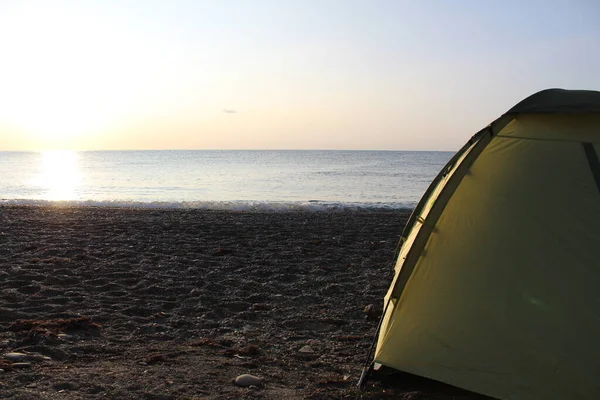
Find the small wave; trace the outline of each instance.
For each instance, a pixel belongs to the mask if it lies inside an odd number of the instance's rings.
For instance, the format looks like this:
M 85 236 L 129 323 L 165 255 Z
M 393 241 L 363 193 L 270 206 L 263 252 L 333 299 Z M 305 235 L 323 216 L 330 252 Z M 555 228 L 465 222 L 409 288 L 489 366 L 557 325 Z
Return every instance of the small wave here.
M 212 201 L 152 202 L 110 200 L 110 201 L 79 200 L 59 201 L 24 199 L 0 199 L 0 205 L 54 206 L 59 207 L 70 207 L 74 206 L 85 207 L 103 207 L 155 209 L 191 209 L 214 210 L 245 211 L 276 212 L 301 211 L 318 211 L 322 212 L 360 210 L 400 210 L 407 211 L 413 209 L 415 204 L 397 203 L 374 203 L 330 202 L 315 200 L 311 200 L 304 202 L 280 202 L 258 201 Z

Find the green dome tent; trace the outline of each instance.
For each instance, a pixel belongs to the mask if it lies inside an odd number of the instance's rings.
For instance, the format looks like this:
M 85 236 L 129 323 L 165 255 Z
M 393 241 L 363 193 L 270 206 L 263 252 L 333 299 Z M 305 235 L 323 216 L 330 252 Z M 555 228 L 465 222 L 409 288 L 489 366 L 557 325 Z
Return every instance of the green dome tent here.
M 600 92 L 548 89 L 528 97 L 474 136 L 453 158 L 435 179 L 414 211 L 402 235 L 402 244 L 395 267 L 395 277 L 387 294 L 373 359 L 375 363 L 504 400 L 600 399 L 600 225 Z

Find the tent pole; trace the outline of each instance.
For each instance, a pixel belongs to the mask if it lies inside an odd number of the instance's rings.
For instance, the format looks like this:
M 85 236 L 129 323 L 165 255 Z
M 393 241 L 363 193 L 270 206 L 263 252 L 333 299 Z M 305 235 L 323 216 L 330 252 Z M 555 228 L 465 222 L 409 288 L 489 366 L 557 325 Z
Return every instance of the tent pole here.
M 388 308 L 392 300 L 391 295 L 385 306 L 382 314 L 379 320 L 374 337 L 365 361 L 357 386 L 361 390 L 363 390 L 374 368 L 374 362 L 370 361 L 374 357 L 373 353 L 379 336 L 380 330 Z

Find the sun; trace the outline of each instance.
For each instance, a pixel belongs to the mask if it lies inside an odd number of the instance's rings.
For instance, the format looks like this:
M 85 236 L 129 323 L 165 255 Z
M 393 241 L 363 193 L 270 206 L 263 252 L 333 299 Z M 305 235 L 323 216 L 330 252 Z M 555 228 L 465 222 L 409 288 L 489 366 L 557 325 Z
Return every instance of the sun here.
M 55 142 L 60 145 L 71 140 L 91 135 L 94 131 L 105 123 L 107 119 L 100 111 L 87 104 L 84 97 L 78 102 L 70 87 L 63 87 L 59 93 L 49 90 L 45 93 L 54 93 L 53 96 L 40 94 L 37 99 L 33 99 L 28 102 L 17 107 L 12 112 L 12 117 L 15 124 L 39 141 L 43 143 Z
M 2 58 L 0 69 L 0 123 L 13 127 L 27 135 L 34 148 L 45 149 L 88 147 L 85 142 L 119 124 L 122 119 L 131 117 L 136 107 L 143 107 L 149 96 L 148 89 L 162 67 L 160 62 L 149 62 L 149 54 L 155 54 L 148 44 L 125 30 L 114 26 L 110 28 L 85 10 L 67 10 L 52 6 L 28 7 L 18 8 L 0 29 L 0 51 Z
M 0 100 L 3 117 L 20 130 L 41 143 L 63 142 L 89 134 L 109 119 L 111 115 L 111 98 L 106 80 L 111 78 L 100 73 L 103 67 L 102 63 L 94 63 L 88 50 L 90 43 L 81 32 L 83 28 L 68 24 L 69 20 L 68 15 L 50 11 L 46 14 L 25 9 L 21 18 L 17 14 L 13 21 L 15 25 L 11 27 L 3 27 L 7 36 L 13 40 L 0 42 L 0 50 L 7 55 L 3 66 L 2 93 Z

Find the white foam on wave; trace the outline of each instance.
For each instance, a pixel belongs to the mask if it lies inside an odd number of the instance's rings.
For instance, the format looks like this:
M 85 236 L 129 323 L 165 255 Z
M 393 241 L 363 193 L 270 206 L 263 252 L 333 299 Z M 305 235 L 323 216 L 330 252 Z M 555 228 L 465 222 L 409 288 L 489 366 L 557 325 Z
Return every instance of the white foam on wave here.
M 0 205 L 16 205 L 68 207 L 72 206 L 95 207 L 135 208 L 148 209 L 190 209 L 213 210 L 245 211 L 278 212 L 301 211 L 319 211 L 323 212 L 357 210 L 411 210 L 415 204 L 395 203 L 360 203 L 328 202 L 313 200 L 302 202 L 278 202 L 256 201 L 199 201 L 165 202 L 158 201 L 152 202 L 108 200 L 104 201 L 88 200 L 71 200 L 57 201 L 26 199 L 1 199 Z

